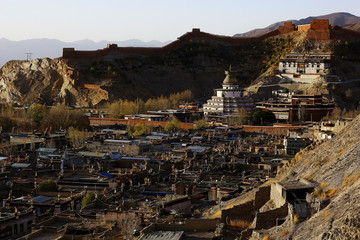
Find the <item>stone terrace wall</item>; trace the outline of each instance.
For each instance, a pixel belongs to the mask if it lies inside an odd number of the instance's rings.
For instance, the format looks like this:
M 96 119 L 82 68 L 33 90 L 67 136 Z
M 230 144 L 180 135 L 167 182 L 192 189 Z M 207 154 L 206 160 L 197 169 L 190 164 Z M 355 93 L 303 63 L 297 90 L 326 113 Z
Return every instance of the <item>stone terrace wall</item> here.
M 256 213 L 266 202 L 270 200 L 270 186 L 265 186 L 267 187 L 260 187 L 258 191 L 256 192 L 254 201 L 250 201 L 246 203 L 236 206 L 230 209 L 223 210 L 221 217 L 223 223 L 224 221 L 227 225 L 231 220 L 251 222 L 254 220 Z

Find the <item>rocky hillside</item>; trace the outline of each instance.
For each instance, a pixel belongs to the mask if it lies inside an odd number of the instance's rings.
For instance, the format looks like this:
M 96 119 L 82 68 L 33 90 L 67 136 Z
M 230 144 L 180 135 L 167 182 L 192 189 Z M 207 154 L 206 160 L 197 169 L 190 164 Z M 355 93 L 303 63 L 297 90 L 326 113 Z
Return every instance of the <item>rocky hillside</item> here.
M 87 106 L 96 104 L 100 101 L 107 100 L 107 94 L 104 94 L 101 89 L 93 90 L 78 88 L 73 85 L 66 73 L 67 65 L 63 60 L 59 59 L 52 60 L 47 58 L 28 61 L 10 61 L 3 66 L 0 71 L 0 99 L 5 102 L 22 105 L 29 105 L 34 102 L 40 102 L 50 105 L 59 102 L 65 102 L 73 106 L 78 105 Z
M 96 83 L 106 86 L 111 96 L 115 98 L 128 98 L 132 99 L 137 97 L 144 98 L 155 96 L 164 95 L 189 89 L 193 91 L 196 97 L 208 97 L 212 95 L 214 88 L 220 87 L 224 76 L 224 72 L 231 64 L 233 69 L 238 70 L 238 77 L 245 86 L 262 73 L 266 71 L 269 66 L 277 61 L 277 60 L 284 51 L 291 49 L 295 42 L 288 36 L 268 39 L 266 41 L 236 46 L 214 43 L 210 41 L 189 42 L 177 49 L 171 52 L 161 56 L 152 57 L 130 56 L 112 60 L 92 61 L 79 63 L 72 60 L 69 65 L 79 66 L 81 81 L 85 82 Z
M 360 166 L 358 161 L 360 157 L 360 142 L 357 134 L 360 130 L 360 115 L 351 124 L 336 135 L 333 139 L 311 146 L 297 154 L 295 158 L 291 164 L 283 169 L 281 174 L 278 176 L 277 181 L 283 181 L 296 180 L 302 178 L 310 179 L 319 183 L 323 192 L 327 194 L 330 199 L 330 203 L 328 206 L 304 221 L 293 224 L 288 221 L 281 225 L 268 230 L 261 231 L 260 236 L 270 236 L 270 239 L 335 239 L 359 239 L 360 235 L 360 216 L 359 212 L 360 204 Z M 259 239 L 259 235 L 254 234 L 252 239 Z
M 170 52 L 159 56 L 124 55 L 113 58 L 108 57 L 94 60 L 79 59 L 63 60 L 38 59 L 30 62 L 26 61 L 11 61 L 4 65 L 0 74 L 0 80 L 2 88 L 0 92 L 0 98 L 8 102 L 29 105 L 36 99 L 43 103 L 50 104 L 63 101 L 70 105 L 92 106 L 106 100 L 146 98 L 174 93 L 188 89 L 192 90 L 197 98 L 207 98 L 213 94 L 213 89 L 220 87 L 224 76 L 224 71 L 231 65 L 233 70 L 239 70 L 238 77 L 244 86 L 248 85 L 251 81 L 264 72 L 272 65 L 277 63 L 280 56 L 287 51 L 291 50 L 296 43 L 290 34 L 267 39 L 263 41 L 239 45 L 234 45 L 207 40 L 197 40 L 187 42 Z M 69 74 L 68 69 L 74 69 L 75 75 Z
M 5 102 L 28 105 L 35 101 L 50 105 L 60 101 L 72 106 L 92 106 L 107 101 L 122 99 L 149 98 L 190 89 L 197 99 L 208 99 L 213 93 L 213 89 L 220 87 L 224 76 L 224 71 L 231 65 L 233 70 L 238 70 L 237 76 L 244 88 L 254 82 L 259 85 L 268 83 L 269 78 L 272 84 L 279 83 L 274 78 L 280 56 L 287 52 L 295 51 L 300 52 L 316 51 L 335 52 L 336 65 L 332 73 L 340 76 L 342 80 L 360 78 L 360 41 L 348 38 L 325 41 L 308 40 L 305 32 L 296 31 L 291 33 L 269 37 L 265 39 L 234 44 L 224 41 L 219 41 L 210 37 L 206 38 L 196 38 L 181 42 L 172 50 L 160 55 L 111 54 L 96 58 L 40 59 L 30 61 L 10 61 L 0 69 L 0 98 Z M 347 85 L 340 88 L 328 85 L 326 93 L 333 94 L 335 99 L 344 106 L 355 107 L 360 99 L 357 88 L 346 89 Z
M 280 182 L 285 183 L 304 179 L 313 183 L 317 186 L 314 191 L 313 198 L 329 203 L 326 206 L 305 220 L 299 220 L 288 215 L 284 223 L 280 225 L 267 229 L 255 230 L 251 233 L 251 237 L 241 238 L 239 234 L 236 239 L 265 240 L 327 240 L 360 239 L 360 166 L 358 161 L 360 157 L 360 142 L 357 134 L 360 130 L 360 115 L 336 135 L 333 139 L 315 143 L 298 153 L 292 161 L 286 166 L 280 169 L 276 178 L 264 183 L 261 187 L 268 186 L 275 182 Z M 243 205 L 255 199 L 255 195 L 259 188 L 254 188 L 238 197 L 222 203 L 213 207 L 202 214 L 206 218 L 219 218 L 224 210 Z M 273 200 L 269 200 L 263 207 L 274 204 Z

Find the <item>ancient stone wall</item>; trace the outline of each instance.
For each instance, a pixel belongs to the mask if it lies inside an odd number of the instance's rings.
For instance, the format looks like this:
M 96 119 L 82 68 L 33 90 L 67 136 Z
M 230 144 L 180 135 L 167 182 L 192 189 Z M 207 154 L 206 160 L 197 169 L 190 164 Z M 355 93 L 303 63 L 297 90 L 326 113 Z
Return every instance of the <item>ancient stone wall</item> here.
M 199 31 L 201 29 L 195 29 L 191 32 L 186 33 L 173 42 L 163 47 L 158 48 L 152 47 L 118 47 L 114 44 L 111 44 L 106 48 L 94 51 L 79 51 L 72 48 L 64 48 L 62 57 L 66 59 L 92 59 L 103 58 L 112 54 L 116 56 L 127 55 L 155 56 L 163 55 L 174 50 L 179 47 L 183 44 L 192 40 L 206 40 L 220 43 L 224 44 L 235 45 L 239 45 L 252 43 L 261 41 L 267 38 L 281 34 L 289 33 L 295 30 L 295 26 L 290 22 L 285 22 L 284 25 L 275 30 L 269 32 L 260 36 L 244 38 L 240 37 L 234 37 L 215 35 Z
M 256 215 L 256 213 L 266 202 L 270 200 L 270 186 L 265 186 L 267 187 L 260 187 L 258 191 L 256 192 L 254 201 L 250 201 L 246 203 L 236 206 L 232 208 L 228 209 L 222 211 L 221 220 L 226 224 L 230 224 L 231 221 L 242 221 L 250 223 L 253 222 Z
M 249 201 L 249 202 L 236 206 L 232 208 L 228 209 L 222 211 L 221 220 L 227 224 L 229 224 L 231 220 L 232 221 L 243 221 L 251 223 L 254 219 L 255 215 L 257 209 L 254 208 L 254 201 Z
M 278 208 L 264 212 L 258 212 L 254 221 L 254 223 L 252 227 L 256 230 L 263 229 L 267 229 L 273 227 L 277 225 L 277 219 L 283 219 L 287 217 L 288 213 L 288 205 L 286 202 L 285 204 L 279 208 Z
M 233 45 L 239 45 L 252 43 L 262 41 L 270 37 L 276 36 L 280 34 L 287 34 L 296 31 L 307 31 L 307 36 L 309 39 L 320 40 L 328 40 L 332 37 L 348 36 L 360 38 L 360 33 L 358 32 L 346 29 L 336 26 L 333 32 L 327 19 L 317 19 L 315 20 L 311 20 L 311 24 L 295 26 L 291 21 L 284 22 L 284 25 L 274 30 L 259 36 L 253 37 L 233 37 L 216 35 L 203 32 L 198 29 L 193 29 L 192 32 L 188 32 L 178 38 L 178 39 L 163 47 L 119 47 L 115 44 L 111 44 L 106 48 L 94 51 L 79 51 L 72 48 L 63 48 L 63 58 L 68 59 L 95 59 L 107 57 L 111 58 L 115 56 L 118 57 L 124 55 L 156 56 L 164 55 L 176 49 L 185 43 L 191 40 L 205 40 L 217 43 Z
M 320 31 L 323 30 L 328 30 L 330 29 L 329 20 L 327 19 L 313 19 L 312 21 L 311 19 L 310 28 L 312 30 Z
M 290 33 L 296 30 L 296 28 L 294 24 L 293 25 L 291 21 L 286 21 L 283 26 L 279 26 L 278 29 L 278 30 L 280 33 L 281 34 L 285 34 Z
M 270 186 L 266 186 L 264 187 L 260 187 L 258 191 L 256 192 L 255 196 L 255 200 L 254 205 L 255 209 L 260 209 L 266 202 L 270 200 L 270 190 L 271 190 Z
M 286 200 L 284 196 L 282 195 L 283 187 L 278 183 L 272 183 L 271 186 L 271 191 L 270 196 L 272 200 L 273 200 L 276 207 L 279 207 L 285 204 Z
M 303 25 L 297 25 L 297 31 L 308 31 L 310 28 L 310 24 L 307 24 Z
M 315 20 L 311 20 L 310 29 L 309 29 L 307 34 L 307 38 L 315 40 L 330 40 L 330 29 L 329 20 L 325 19 L 317 19 Z

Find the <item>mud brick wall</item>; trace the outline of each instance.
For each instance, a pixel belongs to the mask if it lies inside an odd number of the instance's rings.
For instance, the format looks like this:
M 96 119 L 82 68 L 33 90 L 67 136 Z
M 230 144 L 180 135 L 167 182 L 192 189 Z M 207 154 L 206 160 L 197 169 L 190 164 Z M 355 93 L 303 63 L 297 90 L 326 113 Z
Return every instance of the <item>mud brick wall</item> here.
M 284 218 L 288 215 L 288 205 L 286 202 L 284 205 L 279 208 L 273 209 L 275 210 L 271 210 L 264 212 L 259 212 L 256 214 L 255 223 L 253 227 L 256 230 L 263 229 L 267 229 L 276 226 L 276 221 L 279 217 L 279 219 Z
M 276 207 L 280 207 L 284 205 L 286 202 L 286 200 L 282 194 L 283 188 L 279 183 L 272 183 L 271 186 L 271 198 L 274 202 Z
M 285 126 L 243 126 L 243 131 L 249 133 L 253 132 L 256 133 L 263 133 L 273 135 L 282 136 L 286 136 L 288 132 L 288 130 L 293 129 L 301 129 L 304 127 L 298 126 L 293 126 L 287 125 Z
M 329 20 L 325 19 L 318 19 L 316 20 L 311 20 L 310 28 L 308 31 L 307 36 L 309 39 L 318 40 L 330 40 L 330 29 Z
M 293 25 L 291 21 L 286 21 L 285 23 L 284 21 L 284 26 L 279 26 L 278 29 L 280 33 L 281 34 L 285 34 L 290 33 L 296 30 L 296 28 L 294 24 Z
M 256 192 L 255 197 L 254 208 L 256 209 L 260 209 L 266 202 L 270 200 L 270 193 L 271 187 L 269 186 L 265 186 L 267 187 L 260 187 L 258 191 Z
M 256 209 L 254 209 L 254 201 L 250 201 L 250 202 L 245 203 L 234 207 L 230 209 L 223 210 L 222 213 L 221 217 L 221 221 L 226 223 L 227 224 L 232 220 L 240 220 L 244 221 L 251 222 L 255 219 Z
M 305 24 L 307 25 L 298 25 L 297 28 L 298 31 L 308 31 L 310 28 L 310 24 Z
M 245 240 L 250 239 L 251 235 L 252 236 L 253 231 L 254 230 L 249 228 L 241 232 L 240 240 Z

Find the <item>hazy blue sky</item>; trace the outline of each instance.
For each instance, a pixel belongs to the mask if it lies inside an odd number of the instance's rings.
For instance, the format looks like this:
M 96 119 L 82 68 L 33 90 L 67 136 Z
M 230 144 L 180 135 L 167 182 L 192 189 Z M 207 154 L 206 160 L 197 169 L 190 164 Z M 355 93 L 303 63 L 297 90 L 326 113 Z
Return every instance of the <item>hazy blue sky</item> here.
M 210 33 L 225 35 L 232 35 L 267 26 L 278 21 L 292 19 L 299 19 L 307 17 L 327 14 L 335 12 L 348 12 L 360 17 L 360 0 L 303 0 L 299 1 L 289 0 L 182 0 L 53 0 L 1 0 L 0 17 L 0 38 L 7 38 L 11 40 L 22 40 L 34 38 L 53 38 L 65 41 L 71 41 L 89 39 L 96 41 L 105 40 L 118 41 L 136 38 L 146 41 L 155 40 L 165 41 L 175 39 L 195 27 Z

